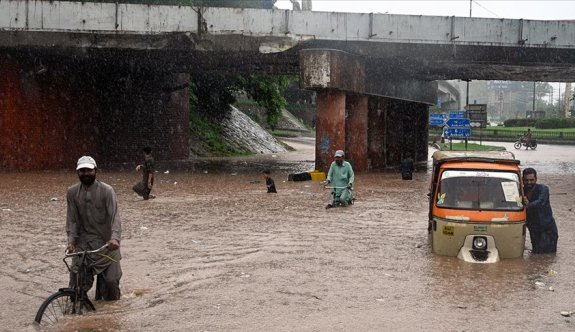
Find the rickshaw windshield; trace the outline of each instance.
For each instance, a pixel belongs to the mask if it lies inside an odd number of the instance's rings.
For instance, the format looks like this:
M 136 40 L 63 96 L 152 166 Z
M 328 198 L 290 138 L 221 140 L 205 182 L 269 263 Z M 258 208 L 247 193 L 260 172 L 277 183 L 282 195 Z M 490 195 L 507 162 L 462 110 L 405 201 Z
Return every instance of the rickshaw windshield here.
M 474 170 L 445 170 L 441 176 L 436 203 L 437 207 L 458 209 L 477 210 L 497 210 L 520 211 L 523 207 L 520 191 L 519 175 L 514 172 Z

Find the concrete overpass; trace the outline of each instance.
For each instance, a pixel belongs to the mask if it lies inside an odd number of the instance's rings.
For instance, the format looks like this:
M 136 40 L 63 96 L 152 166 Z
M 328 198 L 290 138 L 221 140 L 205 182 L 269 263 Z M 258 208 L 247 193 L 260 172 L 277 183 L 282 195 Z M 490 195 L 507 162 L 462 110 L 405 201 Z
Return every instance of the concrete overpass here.
M 270 10 L 137 5 L 110 3 L 48 1 L 0 0 L 0 132 L 6 139 L 0 140 L 0 168 L 67 167 L 79 154 L 90 153 L 110 163 L 135 159 L 142 144 L 165 148 L 158 159 L 187 159 L 187 84 L 190 74 L 212 71 L 230 73 L 248 72 L 299 73 L 302 87 L 318 92 L 316 165 L 322 170 L 327 166 L 335 149 L 344 147 L 358 169 L 379 169 L 397 165 L 406 151 L 420 160 L 427 159 L 427 105 L 436 103 L 437 80 L 470 79 L 573 81 L 575 76 L 575 22 L 368 14 L 335 13 Z

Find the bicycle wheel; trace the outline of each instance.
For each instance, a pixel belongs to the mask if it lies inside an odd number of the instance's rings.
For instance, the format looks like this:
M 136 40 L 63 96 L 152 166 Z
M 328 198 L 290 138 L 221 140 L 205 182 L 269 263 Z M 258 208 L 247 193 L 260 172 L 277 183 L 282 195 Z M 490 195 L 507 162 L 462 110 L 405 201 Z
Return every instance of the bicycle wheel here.
M 46 299 L 39 308 L 34 320 L 38 325 L 47 326 L 55 325 L 59 320 L 68 315 L 77 314 L 84 312 L 87 312 L 95 310 L 93 305 L 87 298 L 83 303 L 83 307 L 80 312 L 79 306 L 75 300 L 75 293 L 73 289 L 61 289 Z

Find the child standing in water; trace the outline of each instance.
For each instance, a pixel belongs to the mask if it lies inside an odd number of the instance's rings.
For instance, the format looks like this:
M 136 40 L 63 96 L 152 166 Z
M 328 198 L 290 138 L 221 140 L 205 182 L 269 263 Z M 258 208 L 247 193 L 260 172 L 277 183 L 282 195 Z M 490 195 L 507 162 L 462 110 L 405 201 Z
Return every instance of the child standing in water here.
M 267 189 L 267 193 L 277 193 L 274 181 L 270 176 L 271 173 L 270 170 L 265 169 L 262 173 L 262 174 L 266 182 Z

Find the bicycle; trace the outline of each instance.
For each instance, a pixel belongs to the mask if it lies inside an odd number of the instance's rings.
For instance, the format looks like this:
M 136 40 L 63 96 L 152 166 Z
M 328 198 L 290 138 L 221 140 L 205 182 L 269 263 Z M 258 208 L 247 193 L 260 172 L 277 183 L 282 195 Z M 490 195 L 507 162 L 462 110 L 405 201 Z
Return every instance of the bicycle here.
M 344 205 L 340 200 L 340 198 L 336 196 L 336 190 L 334 189 L 349 189 L 351 192 L 354 189 L 347 187 L 346 187 L 324 186 L 325 189 L 330 189 L 332 190 L 331 194 L 332 198 L 332 202 L 328 204 L 327 204 L 325 208 L 327 209 L 344 206 Z M 353 205 L 356 198 L 352 198 L 346 205 Z
M 34 320 L 38 325 L 45 326 L 55 325 L 61 319 L 69 315 L 81 315 L 85 312 L 95 311 L 95 307 L 88 297 L 87 293 L 83 290 L 86 283 L 86 277 L 96 260 L 90 257 L 91 254 L 99 254 L 109 246 L 106 244 L 98 249 L 92 250 L 80 251 L 71 253 L 67 251 L 63 260 L 68 270 L 72 273 L 72 269 L 66 260 L 74 257 L 78 257 L 78 271 L 76 274 L 76 282 L 74 287 L 61 288 L 55 293 L 44 300 L 37 313 Z

